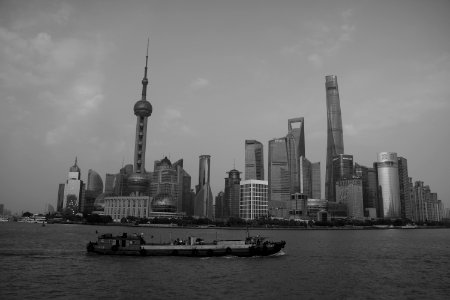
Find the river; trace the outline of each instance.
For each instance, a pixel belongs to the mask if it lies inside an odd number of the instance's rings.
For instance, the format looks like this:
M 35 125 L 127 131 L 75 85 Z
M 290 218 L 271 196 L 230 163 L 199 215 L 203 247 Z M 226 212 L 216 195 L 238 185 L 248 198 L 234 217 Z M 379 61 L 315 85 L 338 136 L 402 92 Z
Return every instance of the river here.
M 250 230 L 250 234 L 259 234 L 273 240 L 286 240 L 286 247 L 281 254 L 271 257 L 236 258 L 232 257 L 191 258 L 187 257 L 117 257 L 86 254 L 85 248 L 88 241 L 94 241 L 98 233 L 111 233 L 134 232 L 143 233 L 147 241 L 166 241 L 172 238 L 183 238 L 189 235 L 201 237 L 206 240 L 236 238 L 245 238 L 246 230 L 163 228 L 48 224 L 46 225 L 9 222 L 0 224 L 0 299 L 219 299 L 428 299 L 450 299 L 450 229 L 432 229 L 340 230 Z

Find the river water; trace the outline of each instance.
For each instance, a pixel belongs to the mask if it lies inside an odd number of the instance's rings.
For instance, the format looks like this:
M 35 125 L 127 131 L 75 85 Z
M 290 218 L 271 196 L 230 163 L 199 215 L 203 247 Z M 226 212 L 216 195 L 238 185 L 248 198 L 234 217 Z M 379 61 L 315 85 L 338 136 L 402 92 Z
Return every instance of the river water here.
M 250 230 L 250 234 L 259 234 L 273 240 L 285 240 L 287 244 L 282 254 L 271 257 L 237 258 L 233 257 L 194 258 L 186 257 L 117 257 L 86 254 L 85 247 L 88 241 L 95 240 L 98 233 L 111 233 L 134 232 L 143 233 L 147 241 L 166 241 L 171 238 L 183 238 L 191 234 L 208 240 L 246 237 L 246 230 L 157 228 L 48 224 L 44 227 L 39 224 L 9 222 L 0 224 L 0 299 L 214 299 L 413 299 L 450 299 L 450 229 L 326 230 Z

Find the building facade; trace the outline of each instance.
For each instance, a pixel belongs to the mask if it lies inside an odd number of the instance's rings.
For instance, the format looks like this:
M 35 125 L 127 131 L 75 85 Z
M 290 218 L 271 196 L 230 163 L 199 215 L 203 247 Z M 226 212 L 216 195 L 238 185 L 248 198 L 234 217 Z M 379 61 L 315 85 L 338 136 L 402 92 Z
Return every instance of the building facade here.
M 238 218 L 240 214 L 240 194 L 241 196 L 240 190 L 241 186 L 240 185 L 241 180 L 239 170 L 234 169 L 226 173 L 228 174 L 228 178 L 225 178 L 225 186 L 223 198 L 223 209 L 222 218 L 234 217 Z
M 210 185 L 210 155 L 200 155 L 199 158 L 199 182 L 196 188 L 196 193 L 194 207 L 194 214 L 196 217 L 212 219 L 214 216 L 213 197 Z
M 65 185 L 64 190 L 64 194 L 63 198 L 64 204 L 64 210 L 69 214 L 74 214 L 78 213 L 81 205 L 82 199 L 82 191 L 83 183 L 81 179 L 81 171 L 77 164 L 77 158 L 75 158 L 75 162 L 73 166 L 69 170 L 68 178 Z
M 260 180 L 264 180 L 264 161 L 263 144 L 255 140 L 245 140 L 245 180 L 253 179 Z
M 410 187 L 408 171 L 407 159 L 401 157 L 397 157 L 398 161 L 399 183 L 400 194 L 401 216 L 402 218 L 412 220 L 412 205 Z
M 285 139 L 286 141 L 286 147 L 287 155 L 288 167 L 290 178 L 290 192 L 291 194 L 299 192 L 301 183 L 300 177 L 306 178 L 301 174 L 300 165 L 301 161 L 301 157 L 305 158 L 305 147 L 304 124 L 304 118 L 299 117 L 297 118 L 288 119 L 288 132 Z
M 347 216 L 353 219 L 362 220 L 364 219 L 363 194 L 363 182 L 361 178 L 355 178 L 351 179 L 347 179 L 339 180 L 336 183 L 336 202 L 345 204 L 347 207 Z
M 335 201 L 334 191 L 335 187 L 333 180 L 335 177 L 333 173 L 333 158 L 340 154 L 344 153 L 343 131 L 342 126 L 342 119 L 341 114 L 339 93 L 337 80 L 337 76 L 333 75 L 326 76 L 325 86 L 326 90 L 327 123 L 327 144 L 326 165 L 325 188 L 325 198 L 331 201 Z
M 333 176 L 331 179 L 331 183 L 335 185 L 334 189 L 329 187 L 329 191 L 333 192 L 329 195 L 336 195 L 335 188 L 336 190 L 336 182 L 340 180 L 349 179 L 353 178 L 353 156 L 345 154 L 340 154 L 332 158 L 332 172 Z M 336 196 L 327 200 L 331 201 L 337 201 Z
M 311 181 L 312 191 L 311 198 L 314 199 L 320 199 L 322 198 L 321 187 L 321 169 L 320 162 L 314 162 L 316 163 L 311 163 Z
M 253 220 L 262 217 L 267 217 L 268 213 L 268 182 L 259 180 L 245 180 L 240 182 L 240 204 L 239 215 L 241 219 L 248 220 Z
M 277 138 L 269 141 L 268 164 L 268 172 L 269 214 L 274 217 L 280 218 L 287 217 L 287 204 L 290 198 L 290 176 L 286 146 L 286 138 Z
M 101 194 L 103 193 L 103 181 L 100 175 L 95 171 L 91 169 L 89 169 L 88 174 L 88 179 L 86 188 L 85 193 L 84 202 L 82 206 L 81 207 L 81 211 L 86 214 L 90 214 L 91 212 L 95 210 L 95 206 L 94 206 L 96 198 Z
M 397 154 L 393 152 L 382 152 L 378 154 L 377 168 L 379 189 L 380 189 L 379 198 L 380 196 L 381 211 L 382 215 L 380 215 L 381 218 L 390 219 L 394 219 L 401 218 L 400 188 L 399 186 L 398 165 Z

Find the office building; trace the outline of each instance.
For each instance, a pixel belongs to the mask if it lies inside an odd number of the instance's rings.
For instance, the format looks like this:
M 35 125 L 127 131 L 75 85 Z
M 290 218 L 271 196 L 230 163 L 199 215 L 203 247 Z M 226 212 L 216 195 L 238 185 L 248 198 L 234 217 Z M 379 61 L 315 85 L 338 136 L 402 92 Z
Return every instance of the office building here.
M 234 169 L 226 173 L 228 174 L 228 178 L 225 178 L 225 186 L 223 198 L 223 207 L 222 218 L 234 217 L 238 218 L 240 213 L 240 184 L 241 180 L 239 170 Z
M 288 132 L 286 136 L 286 148 L 287 154 L 288 168 L 290 175 L 290 193 L 292 194 L 298 192 L 300 189 L 301 182 L 300 181 L 300 167 L 301 157 L 305 157 L 305 148 L 304 125 L 304 118 L 301 117 L 297 118 L 288 119 Z
M 189 201 L 191 178 L 189 174 L 183 169 L 183 159 L 181 159 L 172 164 L 170 160 L 166 157 L 161 160 L 154 161 L 154 169 L 151 174 L 150 195 L 156 202 L 157 195 L 164 194 L 169 195 L 174 202 L 177 212 L 186 212 L 188 204 L 183 202 Z
M 225 215 L 225 211 L 224 206 L 225 208 L 224 199 L 224 192 L 222 191 L 220 192 L 219 192 L 215 198 L 215 219 L 222 219 L 226 218 Z
M 378 154 L 377 169 L 378 181 L 380 192 L 379 194 L 381 207 L 380 212 L 382 213 L 379 217 L 387 219 L 396 219 L 401 218 L 400 190 L 399 183 L 397 154 L 393 152 L 382 152 Z
M 286 138 L 277 138 L 269 141 L 268 164 L 268 183 L 269 215 L 279 218 L 287 218 L 288 216 L 287 205 L 290 198 L 290 176 L 286 146 Z
M 245 180 L 254 179 L 260 180 L 264 180 L 264 164 L 263 145 L 259 142 L 255 140 L 245 140 Z
M 340 154 L 332 158 L 332 164 L 332 168 L 331 168 L 333 176 L 330 181 L 336 186 L 336 182 L 340 180 L 349 179 L 353 178 L 353 155 Z M 329 198 L 328 201 L 336 201 L 335 193 L 335 188 L 333 189 L 330 188 L 331 194 L 328 194 L 335 197 L 335 198 Z
M 77 164 L 77 159 L 76 157 L 74 165 L 70 167 L 68 177 L 65 184 L 63 200 L 64 204 L 64 209 L 66 213 L 74 215 L 79 212 L 79 209 L 81 205 L 82 191 L 83 183 L 80 178 L 81 178 L 81 171 Z
M 310 198 L 315 199 L 320 199 L 322 198 L 321 189 L 321 177 L 320 162 L 314 162 L 316 163 L 311 163 L 311 179 L 312 193 Z
M 103 180 L 102 180 L 100 175 L 95 171 L 91 169 L 89 169 L 88 174 L 88 179 L 86 188 L 85 193 L 84 201 L 81 207 L 81 211 L 84 213 L 89 214 L 93 211 L 95 210 L 95 206 L 94 206 L 96 198 L 103 192 Z
M 299 176 L 298 180 L 299 184 L 299 188 L 293 193 L 300 193 L 305 195 L 309 198 L 312 198 L 312 166 L 311 162 L 307 159 L 305 157 L 301 156 L 299 159 Z
M 114 191 L 114 186 L 115 182 L 116 174 L 108 174 L 108 172 L 105 176 L 105 183 L 104 192 L 110 194 L 112 194 Z
M 65 185 L 64 183 L 60 183 L 58 187 L 57 207 L 57 212 L 63 212 L 64 204 L 64 195 Z
M 259 180 L 245 180 L 240 182 L 240 202 L 239 215 L 242 219 L 247 220 L 253 220 L 262 217 L 268 217 L 268 182 Z
M 337 76 L 333 75 L 330 75 L 326 77 L 325 87 L 326 89 L 327 125 L 327 145 L 326 166 L 325 189 L 325 198 L 331 201 L 335 201 L 334 191 L 335 189 L 335 184 L 333 180 L 335 177 L 333 173 L 333 158 L 340 154 L 344 153 L 343 133 L 342 124 L 339 93 L 337 80 Z
M 194 216 L 201 218 L 208 218 L 212 219 L 214 211 L 213 208 L 213 197 L 210 185 L 210 155 L 200 155 L 199 158 L 199 182 L 196 188 L 196 193 L 194 207 Z
M 347 208 L 347 216 L 353 219 L 362 220 L 364 219 L 363 194 L 363 186 L 361 178 L 354 178 L 350 179 L 344 179 L 336 181 L 336 202 L 339 203 L 345 204 Z
M 398 162 L 399 182 L 400 196 L 401 214 L 401 218 L 406 219 L 412 220 L 412 204 L 410 196 L 410 185 L 409 181 L 408 170 L 407 159 L 402 157 L 398 157 Z

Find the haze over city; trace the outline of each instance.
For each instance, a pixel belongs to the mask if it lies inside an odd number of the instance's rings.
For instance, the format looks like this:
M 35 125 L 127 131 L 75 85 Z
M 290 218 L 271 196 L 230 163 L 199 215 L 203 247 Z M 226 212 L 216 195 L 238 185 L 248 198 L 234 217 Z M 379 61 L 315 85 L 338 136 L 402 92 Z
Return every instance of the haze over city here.
M 264 144 L 266 166 L 269 139 L 286 136 L 288 118 L 305 117 L 306 157 L 314 162 L 320 161 L 324 188 L 327 125 L 325 99 L 325 76 L 331 74 L 338 77 L 343 126 L 345 153 L 352 154 L 356 163 L 372 166 L 378 152 L 391 151 L 408 159 L 409 177 L 425 182 L 445 205 L 450 208 L 450 141 L 447 129 L 450 125 L 450 51 L 448 1 L 207 1 L 184 1 L 134 1 L 127 3 L 114 1 L 43 1 L 0 1 L 0 203 L 13 212 L 29 211 L 43 212 L 47 203 L 56 206 L 58 184 L 65 182 L 69 168 L 77 157 L 83 180 L 87 178 L 88 169 L 94 169 L 104 177 L 106 173 L 117 173 L 123 164 L 133 163 L 136 118 L 133 113 L 133 104 L 140 99 L 147 43 L 149 37 L 148 99 L 154 108 L 148 123 L 146 169 L 151 172 L 154 161 L 167 156 L 173 161 L 184 158 L 184 168 L 192 177 L 192 187 L 197 184 L 199 155 L 211 154 L 211 187 L 214 195 L 223 190 L 226 172 L 234 168 L 244 173 L 244 140 L 253 138 Z

